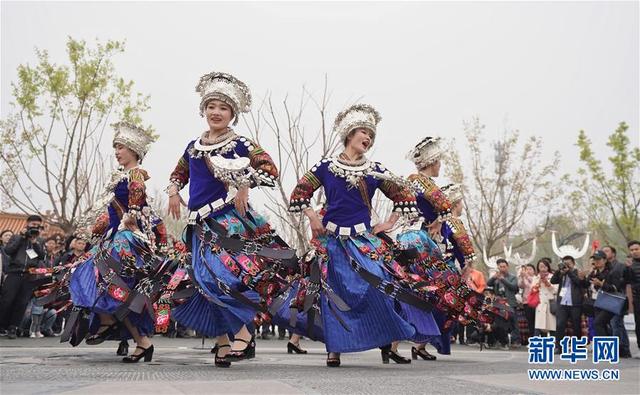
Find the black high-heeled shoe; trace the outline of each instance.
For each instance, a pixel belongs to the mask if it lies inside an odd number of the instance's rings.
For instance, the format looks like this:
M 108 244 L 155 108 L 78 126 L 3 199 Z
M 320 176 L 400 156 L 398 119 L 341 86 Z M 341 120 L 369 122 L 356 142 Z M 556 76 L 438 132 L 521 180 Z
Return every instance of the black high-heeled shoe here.
M 116 353 L 119 356 L 124 356 L 128 355 L 128 351 L 129 345 L 127 341 L 125 340 L 124 340 L 120 342 Z
M 218 356 L 218 351 L 223 348 L 231 347 L 229 344 L 220 346 L 217 343 L 214 348 L 216 349 L 216 351 L 214 359 L 214 364 L 216 367 L 227 368 L 231 366 L 231 362 L 224 357 L 222 357 Z
M 429 353 L 424 349 L 414 347 L 413 346 L 411 350 L 412 358 L 413 360 L 417 360 L 418 356 L 424 360 L 435 361 L 437 358 L 433 355 Z
M 287 350 L 288 354 L 291 354 L 295 352 L 297 354 L 307 354 L 307 351 L 300 348 L 299 345 L 296 345 L 290 342 L 288 342 L 287 345 Z
M 396 352 L 392 351 L 389 351 L 388 356 L 393 361 L 398 364 L 409 364 L 411 363 L 411 359 L 403 357 Z
M 118 323 L 117 322 L 110 324 L 100 324 L 99 328 L 97 333 L 93 335 L 88 337 L 84 342 L 88 345 L 98 345 L 102 343 L 110 336 L 115 332 L 118 327 Z M 103 331 L 100 331 L 101 328 L 108 328 Z
M 389 359 L 393 360 L 396 364 L 407 364 L 412 363 L 410 359 L 403 357 L 396 352 L 391 350 L 391 345 L 385 345 L 387 346 L 380 347 L 382 360 L 382 364 L 389 364 Z
M 387 346 L 380 347 L 381 353 L 382 363 L 384 364 L 388 364 L 389 362 L 389 354 L 391 349 L 391 345 L 385 345 Z
M 217 352 L 219 348 L 218 344 L 217 343 L 211 348 L 210 352 L 213 354 L 217 354 Z
M 140 349 L 144 351 L 139 354 L 133 354 L 129 356 L 124 357 L 122 360 L 123 363 L 137 363 L 140 359 L 144 358 L 144 362 L 151 362 L 154 350 L 154 346 L 152 345 L 147 348 L 144 348 L 140 346 L 137 346 L 136 349 Z
M 227 354 L 225 358 L 230 362 L 235 362 L 240 361 L 246 359 L 250 359 L 255 358 L 255 342 L 253 337 L 249 341 L 239 338 L 235 338 L 234 341 L 240 341 L 245 343 L 248 345 L 242 350 L 232 350 Z
M 327 367 L 339 367 L 341 363 L 340 357 L 340 353 L 333 353 L 335 357 L 331 357 L 332 353 L 328 353 L 326 363 Z

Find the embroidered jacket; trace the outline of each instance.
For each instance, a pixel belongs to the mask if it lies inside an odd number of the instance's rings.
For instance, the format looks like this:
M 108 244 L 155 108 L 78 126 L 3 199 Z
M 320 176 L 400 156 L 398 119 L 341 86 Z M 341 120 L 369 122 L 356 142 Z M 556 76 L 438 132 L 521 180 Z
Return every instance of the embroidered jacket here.
M 435 183 L 431 178 L 421 174 L 411 174 L 408 178 L 417 192 L 417 203 L 418 207 L 426 221 L 430 223 L 438 219 L 443 221 L 450 217 L 451 213 L 452 205 L 446 196 Z
M 323 159 L 314 166 L 301 178 L 292 193 L 290 200 L 290 211 L 299 212 L 310 206 L 311 199 L 315 191 L 322 186 L 326 197 L 325 213 L 322 219 L 324 225 L 330 222 L 342 227 L 349 227 L 362 223 L 369 229 L 371 220 L 371 202 L 377 188 L 395 203 L 393 211 L 407 216 L 417 215 L 416 200 L 410 189 L 397 183 L 395 177 L 380 163 L 368 161 L 359 166 L 350 166 L 343 163 L 337 158 Z
M 453 255 L 463 268 L 465 260 L 471 260 L 475 259 L 475 252 L 469 235 L 460 219 L 451 216 L 452 205 L 446 196 L 430 177 L 420 174 L 413 174 L 408 177 L 417 192 L 417 205 L 427 224 L 437 220 L 444 221 L 441 230 L 441 234 L 444 240 L 445 248 L 445 252 Z
M 119 227 L 123 216 L 126 213 L 133 215 L 137 220 L 139 228 L 149 234 L 153 232 L 154 242 L 159 246 L 166 246 L 167 238 L 166 229 L 160 218 L 152 214 L 151 210 L 147 202 L 145 183 L 149 178 L 148 173 L 143 169 L 137 167 L 127 171 L 123 170 L 116 171 L 112 176 L 111 182 L 106 186 L 107 191 L 113 193 L 106 211 L 98 217 L 92 229 L 92 233 L 94 237 L 100 237 L 108 233 L 115 234 Z
M 247 171 L 247 179 L 250 187 L 263 186 L 274 186 L 278 175 L 278 171 L 271 157 L 258 145 L 249 139 L 234 134 L 228 140 L 212 146 L 204 146 L 199 143 L 199 139 L 190 142 L 178 162 L 170 177 L 171 182 L 181 189 L 189 183 L 189 199 L 188 206 L 190 210 L 195 211 L 207 204 L 220 199 L 226 199 L 230 185 L 230 181 L 221 179 L 214 175 L 215 169 L 211 159 L 217 156 L 227 159 L 248 158 L 250 166 L 254 171 L 250 175 Z M 226 210 L 232 208 L 228 206 Z

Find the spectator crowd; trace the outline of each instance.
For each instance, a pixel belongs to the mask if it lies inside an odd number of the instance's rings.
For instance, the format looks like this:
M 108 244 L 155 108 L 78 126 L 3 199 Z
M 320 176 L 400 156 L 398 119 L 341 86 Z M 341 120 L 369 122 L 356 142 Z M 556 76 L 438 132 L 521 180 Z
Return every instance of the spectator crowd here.
M 594 252 L 589 258 L 589 266 L 581 270 L 572 256 L 565 256 L 556 264 L 549 258 L 545 257 L 538 260 L 537 265 L 529 264 L 516 268 L 514 275 L 508 261 L 504 259 L 497 259 L 497 270 L 486 280 L 483 272 L 471 267 L 463 272 L 468 286 L 477 292 L 484 293 L 486 302 L 495 303 L 501 300 L 500 308 L 492 309 L 497 313 L 493 324 L 481 328 L 459 325 L 452 338 L 461 344 L 503 349 L 516 348 L 527 344 L 530 336 L 556 336 L 556 354 L 561 352 L 560 341 L 565 335 L 586 336 L 591 340 L 595 336 L 614 336 L 619 338 L 621 358 L 631 358 L 631 347 L 624 321 L 625 314 L 633 315 L 637 345 L 640 350 L 640 241 L 630 241 L 627 245 L 627 255 L 620 261 L 616 248 L 608 246 Z M 610 311 L 615 309 L 602 307 L 597 301 L 605 295 L 620 300 L 620 308 L 618 313 Z

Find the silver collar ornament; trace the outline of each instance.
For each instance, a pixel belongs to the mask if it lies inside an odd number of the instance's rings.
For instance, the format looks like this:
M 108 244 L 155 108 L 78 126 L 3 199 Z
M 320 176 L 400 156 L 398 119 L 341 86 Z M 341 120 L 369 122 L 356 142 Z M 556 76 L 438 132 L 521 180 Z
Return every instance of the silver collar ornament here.
M 370 160 L 366 159 L 361 163 L 355 165 L 346 163 L 337 157 L 333 157 L 328 159 L 323 159 L 322 162 L 329 162 L 328 168 L 330 172 L 336 176 L 346 180 L 349 189 L 358 185 L 363 178 L 370 176 L 382 180 L 387 180 L 406 188 L 411 188 L 411 183 L 401 177 L 395 175 L 382 165 Z
M 231 128 L 226 133 L 213 140 L 205 140 L 204 135 L 199 139 L 195 141 L 193 146 L 189 151 L 190 156 L 194 158 L 201 158 L 204 154 L 213 155 L 222 155 L 234 150 L 237 145 L 237 140 L 238 136 Z M 203 140 L 212 143 L 210 144 L 203 144 Z
M 362 178 L 366 177 L 376 171 L 376 163 L 367 159 L 363 164 L 355 165 L 350 165 L 345 163 L 336 157 L 332 157 L 332 158 L 322 160 L 325 162 L 329 162 L 328 168 L 331 173 L 338 177 L 345 179 L 348 185 L 348 188 L 356 187 Z
M 233 186 L 237 189 L 250 186 L 252 177 L 254 177 L 254 171 L 250 164 L 249 158 L 245 157 L 241 157 L 232 159 L 228 159 L 218 155 L 213 155 L 215 156 L 206 157 L 207 163 L 215 177 L 219 180 L 228 185 Z

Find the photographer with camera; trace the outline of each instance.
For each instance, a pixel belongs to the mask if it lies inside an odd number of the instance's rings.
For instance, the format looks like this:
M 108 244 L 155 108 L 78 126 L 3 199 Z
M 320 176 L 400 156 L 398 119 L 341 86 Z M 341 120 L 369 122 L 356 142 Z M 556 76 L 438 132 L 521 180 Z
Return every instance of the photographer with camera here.
M 35 286 L 35 279 L 28 272 L 29 268 L 37 267 L 45 257 L 44 247 L 37 241 L 42 229 L 42 218 L 37 215 L 32 215 L 27 218 L 26 228 L 20 233 L 12 236 L 4 248 L 5 252 L 9 258 L 8 272 L 0 295 L 0 328 L 8 328 L 7 338 L 16 339 L 16 331 L 21 322 Z
M 496 296 L 505 298 L 514 313 L 509 316 L 509 330 L 511 334 L 511 347 L 516 348 L 521 346 L 521 337 L 516 315 L 515 313 L 518 306 L 516 295 L 519 291 L 517 279 L 514 275 L 509 272 L 509 264 L 506 259 L 501 258 L 496 261 L 497 263 L 498 270 L 487 282 L 487 287 L 492 287 Z
M 571 319 L 574 335 L 580 337 L 581 335 L 581 322 L 583 295 L 588 284 L 580 275 L 578 271 L 575 267 L 575 259 L 571 256 L 567 255 L 562 258 L 562 262 L 558 265 L 558 269 L 553 275 L 550 280 L 550 284 L 558 284 L 558 294 L 556 300 L 556 341 L 559 345 L 560 340 L 564 337 L 568 320 Z M 556 351 L 561 350 L 556 347 Z

